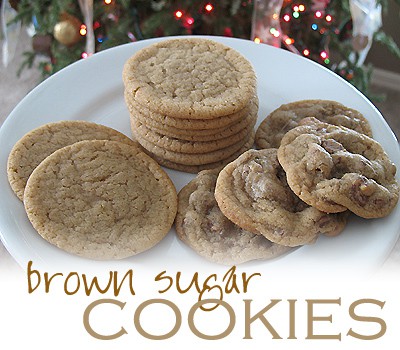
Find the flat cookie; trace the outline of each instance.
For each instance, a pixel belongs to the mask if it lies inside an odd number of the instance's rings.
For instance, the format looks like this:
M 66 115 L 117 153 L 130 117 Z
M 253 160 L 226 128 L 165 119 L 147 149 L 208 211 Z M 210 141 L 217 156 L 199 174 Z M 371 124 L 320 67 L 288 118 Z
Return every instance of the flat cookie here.
M 20 200 L 23 200 L 25 185 L 30 175 L 37 165 L 48 156 L 55 151 L 65 146 L 84 140 L 108 140 L 117 141 L 129 144 L 136 144 L 130 138 L 119 132 L 111 128 L 90 122 L 82 121 L 61 121 L 43 125 L 27 133 L 15 144 L 8 157 L 7 172 L 9 182 L 13 190 Z
M 200 255 L 213 262 L 229 265 L 234 265 L 257 259 L 271 259 L 288 252 L 290 248 L 273 243 L 261 235 L 256 235 L 242 229 L 234 224 L 225 217 L 220 210 L 216 202 L 214 195 L 214 189 L 219 171 L 203 171 L 194 179 L 181 190 L 178 196 L 178 210 L 175 222 L 175 226 L 178 237 L 185 243 Z
M 237 133 L 222 139 L 207 141 L 189 141 L 167 136 L 152 130 L 142 125 L 136 125 L 133 121 L 133 133 L 138 135 L 145 140 L 150 142 L 166 150 L 178 152 L 194 154 L 210 152 L 214 151 L 234 145 L 242 140 L 253 131 L 256 119 L 254 119 L 252 123 Z
M 347 107 L 337 102 L 326 100 L 304 100 L 285 104 L 276 109 L 263 120 L 256 132 L 256 145 L 260 148 L 278 148 L 282 138 L 286 132 L 298 126 L 300 121 L 304 118 L 309 117 L 313 117 L 324 122 L 353 129 L 368 136 L 372 137 L 372 132 L 369 123 L 361 113 L 353 109 Z
M 176 163 L 187 165 L 202 165 L 210 163 L 218 162 L 227 158 L 241 149 L 253 136 L 254 132 L 247 135 L 239 142 L 233 145 L 213 151 L 193 154 L 187 153 L 170 151 L 163 148 L 153 143 L 146 140 L 134 130 L 132 130 L 133 136 L 144 149 L 160 158 Z
M 396 167 L 390 160 L 380 144 L 367 136 L 346 128 L 323 123 L 313 118 L 303 120 L 304 125 L 298 127 L 288 132 L 283 138 L 278 153 L 279 160 L 287 174 L 287 180 L 290 187 L 303 201 L 325 212 L 339 212 L 347 209 L 364 218 L 375 218 L 387 216 L 396 205 L 399 195 L 399 187 L 395 178 Z
M 149 155 L 161 165 L 166 167 L 172 169 L 189 173 L 197 173 L 203 170 L 218 169 L 220 170 L 229 163 L 234 160 L 243 153 L 248 150 L 253 146 L 254 142 L 254 132 L 250 138 L 242 148 L 227 158 L 216 162 L 198 165 L 187 165 L 173 162 L 159 157 L 151 153 L 144 149 L 145 152 Z
M 210 119 L 234 113 L 244 108 L 256 93 L 256 77 L 251 63 L 234 49 L 220 43 L 202 38 L 183 38 L 162 41 L 141 49 L 125 63 L 123 71 L 123 79 L 127 93 L 149 110 L 163 114 L 173 115 L 175 118 Z
M 224 168 L 218 176 L 215 192 L 216 200 L 223 214 L 238 226 L 255 234 L 260 234 L 275 243 L 287 246 L 296 246 L 314 243 L 320 234 L 333 235 L 339 234 L 345 226 L 348 214 L 327 214 L 305 204 L 292 192 L 287 184 L 285 174 L 278 161 L 276 149 L 265 149 L 263 150 L 249 150 Z
M 130 120 L 131 128 L 141 128 L 142 126 L 160 134 L 170 137 L 188 141 L 199 141 L 203 142 L 208 141 L 213 141 L 223 139 L 236 134 L 246 128 L 251 124 L 255 125 L 257 118 L 257 114 L 249 115 L 242 120 L 227 127 L 220 128 L 214 129 L 190 130 L 180 129 L 176 128 L 157 125 L 157 128 L 153 125 L 147 123 L 143 123 L 140 121 L 133 115 L 130 116 Z
M 126 105 L 131 115 L 135 116 L 140 121 L 148 126 L 163 127 L 171 127 L 185 130 L 189 133 L 193 130 L 204 130 L 221 128 L 229 126 L 242 120 L 250 114 L 254 113 L 254 109 L 258 110 L 259 103 L 257 95 L 253 95 L 248 104 L 236 112 L 231 114 L 213 118 L 214 119 L 201 119 L 181 118 L 176 118 L 172 111 L 163 114 L 159 112 L 152 111 L 136 102 L 135 100 L 130 97 L 125 89 L 124 97 L 125 96 Z
M 93 140 L 79 142 L 56 151 L 46 158 L 33 172 L 29 178 L 25 189 L 24 204 L 29 220 L 41 236 L 52 244 L 66 251 L 80 256 L 99 260 L 120 259 L 140 253 L 154 246 L 168 233 L 173 223 L 177 209 L 177 196 L 175 188 L 168 176 L 154 160 L 135 147 L 114 141 Z

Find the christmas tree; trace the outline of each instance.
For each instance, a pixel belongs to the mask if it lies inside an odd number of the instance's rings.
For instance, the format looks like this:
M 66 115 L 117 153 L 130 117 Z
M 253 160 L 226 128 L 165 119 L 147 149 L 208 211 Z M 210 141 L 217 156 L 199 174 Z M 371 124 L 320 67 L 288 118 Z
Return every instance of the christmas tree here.
M 13 22 L 21 21 L 33 31 L 32 42 L 32 51 L 25 53 L 25 61 L 22 68 L 34 65 L 38 56 L 48 58 L 39 60 L 39 66 L 45 76 L 50 75 L 71 63 L 85 58 L 94 53 L 121 44 L 154 37 L 178 35 L 214 35 L 235 37 L 253 40 L 260 43 L 267 42 L 254 28 L 267 28 L 267 35 L 275 39 L 275 46 L 279 46 L 309 58 L 327 67 L 342 76 L 367 95 L 372 67 L 364 65 L 365 55 L 373 41 L 386 45 L 395 56 L 400 58 L 400 51 L 393 39 L 384 33 L 380 27 L 380 11 L 386 11 L 388 0 L 364 0 L 372 6 L 368 16 L 375 15 L 374 27 L 371 33 L 354 35 L 355 25 L 360 25 L 361 14 L 356 12 L 357 0 L 303 0 L 299 1 L 287 0 L 219 0 L 151 0 L 99 0 L 95 1 L 49 0 L 30 1 L 26 0 L 10 0 L 10 4 L 15 11 Z M 263 22 L 276 23 L 275 26 L 262 27 Z M 270 10 L 262 13 L 259 9 Z M 395 1 L 400 5 L 400 0 Z

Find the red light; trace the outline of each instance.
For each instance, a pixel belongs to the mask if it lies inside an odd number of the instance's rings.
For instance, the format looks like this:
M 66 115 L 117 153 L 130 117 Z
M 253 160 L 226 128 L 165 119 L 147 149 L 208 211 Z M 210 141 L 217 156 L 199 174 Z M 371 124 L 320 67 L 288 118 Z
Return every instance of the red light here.
M 317 18 L 321 18 L 322 16 L 322 12 L 320 11 L 316 11 L 315 16 Z
M 175 15 L 176 18 L 181 18 L 183 16 L 183 12 L 179 10 L 177 10 L 174 15 Z
M 189 19 L 188 17 L 186 21 L 188 25 L 192 25 L 194 23 L 194 19 L 191 17 L 189 17 Z
M 287 14 L 286 13 L 283 17 L 283 19 L 285 22 L 289 22 L 290 20 L 290 16 Z
M 328 55 L 326 51 L 322 51 L 320 54 L 320 56 L 323 60 L 324 59 L 328 58 Z
M 204 6 L 206 7 L 204 7 L 207 12 L 209 12 L 213 11 L 214 7 L 211 3 L 209 3 Z

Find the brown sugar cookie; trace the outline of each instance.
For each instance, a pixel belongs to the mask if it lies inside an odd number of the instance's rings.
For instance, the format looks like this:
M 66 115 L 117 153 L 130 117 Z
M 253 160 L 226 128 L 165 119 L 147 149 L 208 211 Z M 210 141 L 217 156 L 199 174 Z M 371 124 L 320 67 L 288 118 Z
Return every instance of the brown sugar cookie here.
M 273 243 L 261 235 L 256 235 L 247 231 L 242 229 L 227 219 L 222 213 L 218 206 L 214 196 L 215 183 L 219 172 L 215 170 L 213 171 L 203 171 L 180 191 L 178 197 L 178 210 L 175 222 L 175 226 L 178 237 L 185 243 L 200 255 L 213 262 L 229 265 L 234 265 L 257 259 L 271 259 L 288 252 L 290 248 Z
M 203 170 L 216 169 L 222 169 L 226 165 L 235 159 L 243 153 L 248 150 L 253 146 L 254 142 L 254 132 L 246 143 L 241 149 L 230 156 L 222 160 L 216 162 L 203 164 L 199 165 L 189 165 L 173 162 L 157 156 L 151 153 L 144 149 L 145 152 L 149 155 L 161 165 L 171 169 L 191 173 L 197 173 Z
M 361 113 L 353 109 L 347 107 L 337 102 L 328 100 L 302 100 L 296 102 L 285 104 L 276 109 L 263 120 L 256 132 L 256 145 L 260 148 L 278 148 L 282 138 L 286 132 L 296 127 L 303 118 L 312 117 L 324 122 L 353 129 L 368 136 L 372 136 L 372 132 L 369 123 Z
M 137 118 L 137 113 L 131 114 L 130 118 L 131 128 L 139 128 L 142 126 L 169 137 L 190 141 L 213 141 L 229 137 L 238 133 L 249 126 L 251 124 L 256 124 L 258 107 L 255 105 L 252 111 L 243 118 L 227 126 L 213 129 L 184 129 L 185 125 L 181 124 L 183 128 L 178 128 L 160 124 L 147 119 L 143 121 Z
M 140 50 L 125 63 L 123 71 L 123 79 L 127 93 L 147 109 L 158 113 L 172 115 L 176 118 L 205 119 L 210 119 L 234 113 L 244 108 L 256 92 L 256 77 L 251 63 L 234 49 L 220 43 L 205 38 L 182 38 L 162 41 L 151 45 Z
M 255 118 L 252 123 L 237 133 L 225 138 L 208 141 L 189 141 L 171 137 L 162 134 L 148 128 L 143 125 L 138 125 L 133 131 L 133 133 L 138 135 L 145 140 L 155 144 L 163 149 L 175 152 L 190 153 L 196 154 L 201 153 L 205 153 L 214 151 L 231 146 L 241 141 L 252 132 L 255 124 Z
M 142 147 L 152 154 L 158 157 L 172 162 L 187 165 L 201 165 L 218 162 L 223 160 L 229 157 L 238 151 L 252 138 L 254 133 L 250 133 L 239 142 L 233 145 L 213 151 L 201 153 L 192 154 L 188 153 L 178 152 L 167 150 L 153 143 L 146 140 L 134 130 L 133 131 L 134 139 L 138 141 Z
M 240 227 L 253 233 L 262 235 L 271 241 L 286 246 L 296 246 L 313 243 L 317 239 L 319 234 L 335 235 L 341 232 L 345 226 L 348 214 L 327 214 L 305 204 L 293 193 L 287 184 L 285 174 L 278 161 L 276 149 L 265 149 L 263 150 L 249 150 L 225 167 L 219 174 L 216 185 L 215 196 L 220 209 L 225 216 Z
M 7 172 L 9 182 L 13 190 L 20 200 L 23 200 L 24 190 L 28 178 L 37 165 L 49 155 L 55 151 L 65 146 L 84 140 L 92 140 L 96 139 L 117 141 L 129 144 L 136 144 L 130 138 L 112 128 L 86 121 L 61 121 L 43 125 L 27 133 L 15 144 L 8 157 Z
M 395 178 L 396 168 L 378 142 L 353 130 L 320 122 L 312 118 L 304 120 L 302 125 L 288 132 L 283 138 L 278 153 L 279 160 L 286 172 L 289 186 L 303 201 L 325 212 L 339 212 L 347 209 L 364 218 L 376 218 L 388 215 L 396 205 L 399 195 L 399 187 Z
M 191 119 L 189 115 L 187 118 L 176 118 L 172 111 L 163 114 L 156 111 L 152 111 L 141 105 L 131 98 L 127 92 L 125 89 L 125 97 L 126 105 L 131 115 L 143 123 L 149 126 L 162 127 L 171 127 L 179 129 L 184 129 L 188 134 L 193 130 L 203 130 L 216 129 L 230 126 L 245 119 L 250 114 L 257 113 L 259 104 L 258 97 L 253 95 L 248 104 L 244 106 L 244 108 L 236 112 L 231 114 L 213 118 L 214 119 Z
M 113 141 L 93 140 L 79 142 L 56 151 L 49 156 L 34 170 L 27 183 L 24 198 L 24 204 L 29 220 L 40 235 L 52 244 L 66 251 L 80 256 L 99 260 L 120 259 L 140 253 L 154 246 L 167 234 L 173 223 L 177 208 L 177 195 L 174 185 L 158 164 L 137 147 Z

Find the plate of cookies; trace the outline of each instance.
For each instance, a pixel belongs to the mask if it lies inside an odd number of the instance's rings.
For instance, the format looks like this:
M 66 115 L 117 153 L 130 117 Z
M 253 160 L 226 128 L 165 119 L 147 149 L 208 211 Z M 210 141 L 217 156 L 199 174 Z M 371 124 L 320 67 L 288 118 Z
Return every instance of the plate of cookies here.
M 9 116 L 0 130 L 0 153 L 1 159 L 0 236 L 10 253 L 23 268 L 30 261 L 45 267 L 133 267 L 216 269 L 237 265 L 274 274 L 366 274 L 380 268 L 400 235 L 399 182 L 400 150 L 396 138 L 380 113 L 360 92 L 329 70 L 309 60 L 283 50 L 241 39 L 199 36 L 184 36 L 152 39 L 112 48 L 75 63 L 47 79 L 23 99 Z

